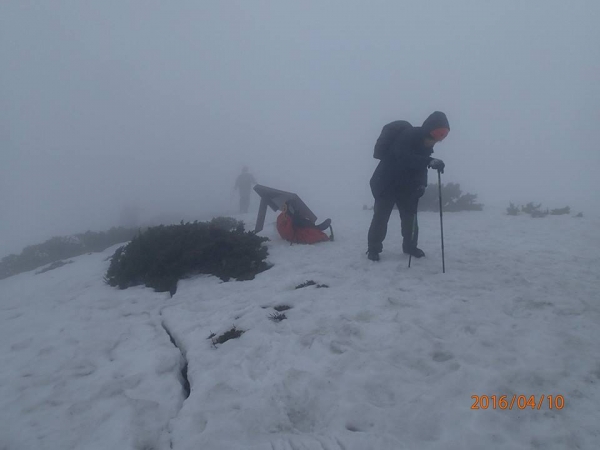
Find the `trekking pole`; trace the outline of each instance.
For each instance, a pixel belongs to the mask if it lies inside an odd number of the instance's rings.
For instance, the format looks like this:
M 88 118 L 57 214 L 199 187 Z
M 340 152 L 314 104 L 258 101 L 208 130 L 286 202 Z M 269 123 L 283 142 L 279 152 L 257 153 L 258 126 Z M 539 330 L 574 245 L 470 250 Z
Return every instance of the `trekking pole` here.
M 441 176 L 441 172 L 442 171 L 438 170 L 438 178 L 439 200 L 440 218 L 441 238 L 442 260 L 443 269 L 443 273 L 445 273 L 445 262 L 444 245 L 443 224 L 442 203 L 442 199 Z
M 413 245 L 414 241 L 415 231 L 417 223 L 417 214 L 415 210 L 412 227 L 411 234 L 411 246 Z M 408 266 L 410 269 L 411 265 L 412 253 L 410 253 L 409 256 L 409 261 Z

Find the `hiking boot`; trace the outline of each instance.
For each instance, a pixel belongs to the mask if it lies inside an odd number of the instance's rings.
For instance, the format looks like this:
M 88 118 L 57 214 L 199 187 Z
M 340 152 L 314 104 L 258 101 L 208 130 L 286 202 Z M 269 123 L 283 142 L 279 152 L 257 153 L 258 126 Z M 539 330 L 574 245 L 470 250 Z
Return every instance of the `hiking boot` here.
M 425 256 L 425 254 L 422 250 L 417 247 L 409 247 L 403 246 L 403 253 L 411 255 L 416 258 L 420 258 Z
M 380 259 L 379 254 L 374 252 L 368 252 L 368 254 L 367 255 L 369 260 L 374 261 L 379 261 Z

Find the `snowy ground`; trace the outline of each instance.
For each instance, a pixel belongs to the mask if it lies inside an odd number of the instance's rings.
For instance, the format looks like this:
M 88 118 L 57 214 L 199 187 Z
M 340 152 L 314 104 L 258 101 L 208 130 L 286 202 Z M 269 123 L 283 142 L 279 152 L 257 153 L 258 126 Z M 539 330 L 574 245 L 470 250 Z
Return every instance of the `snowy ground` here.
M 503 216 L 501 211 L 445 214 L 447 274 L 442 274 L 438 214 L 420 213 L 421 246 L 428 255 L 407 268 L 407 257 L 400 252 L 399 219 L 393 216 L 381 263 L 369 262 L 364 254 L 370 211 L 342 211 L 333 215 L 337 241 L 313 246 L 291 246 L 278 238 L 271 223 L 263 233 L 271 238 L 268 258 L 275 266 L 252 281 L 223 283 L 210 276 L 182 281 L 174 298 L 141 287 L 120 291 L 102 284 L 112 250 L 74 258 L 74 263 L 40 275 L 26 273 L 0 281 L 0 450 L 69 449 L 203 450 L 260 449 L 276 450 L 455 449 L 600 449 L 600 219 L 564 216 L 539 219 Z M 514 395 L 564 395 L 565 408 L 532 410 L 471 409 L 473 395 Z M 215 348 L 207 338 L 211 332 L 220 334 L 235 325 L 246 333 Z M 276 323 L 267 318 L 281 304 L 290 305 L 286 320 Z M 186 399 L 181 369 L 187 360 L 191 395 Z M 308 279 L 330 287 L 293 289 Z

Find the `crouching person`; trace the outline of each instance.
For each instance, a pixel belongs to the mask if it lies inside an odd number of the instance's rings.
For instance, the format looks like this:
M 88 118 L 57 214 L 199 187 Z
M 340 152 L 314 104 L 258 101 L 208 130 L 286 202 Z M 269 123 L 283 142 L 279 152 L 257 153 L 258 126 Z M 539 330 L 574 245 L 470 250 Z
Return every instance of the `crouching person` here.
M 294 210 L 293 206 L 287 202 L 281 207 L 281 212 L 277 219 L 277 230 L 282 238 L 292 243 L 311 244 L 330 240 L 333 241 L 333 231 L 331 227 L 331 220 L 327 219 L 322 223 L 317 225 L 309 219 L 304 217 Z M 328 236 L 322 231 L 329 228 L 332 236 Z

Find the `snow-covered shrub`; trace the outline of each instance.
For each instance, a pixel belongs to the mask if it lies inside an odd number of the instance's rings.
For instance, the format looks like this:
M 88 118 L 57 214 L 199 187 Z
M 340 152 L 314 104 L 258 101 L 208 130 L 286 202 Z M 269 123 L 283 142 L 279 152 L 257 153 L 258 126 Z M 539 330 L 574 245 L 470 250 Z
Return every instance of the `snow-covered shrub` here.
M 442 183 L 441 187 L 442 193 L 442 204 L 443 210 L 448 212 L 465 211 L 481 211 L 484 204 L 476 203 L 477 195 L 468 193 L 463 194 L 459 183 Z M 439 188 L 437 183 L 435 184 L 429 184 L 425 191 L 424 195 L 419 199 L 419 211 L 439 211 Z
M 267 254 L 267 248 L 261 244 L 269 239 L 250 232 L 245 232 L 241 222 L 220 219 L 207 222 L 182 223 L 175 225 L 151 227 L 134 238 L 128 245 L 117 250 L 113 257 L 105 278 L 108 284 L 123 289 L 131 286 L 142 285 L 153 288 L 157 291 L 175 293 L 178 280 L 193 274 L 212 274 L 226 281 L 232 278 L 239 280 L 248 280 L 270 267 L 265 261 Z
M 532 211 L 531 213 L 531 217 L 534 218 L 541 218 L 545 217 L 549 214 L 549 210 L 547 208 L 545 211 L 537 210 Z
M 520 211 L 531 215 L 532 218 L 542 218 L 548 215 L 563 215 L 570 214 L 570 207 L 568 206 L 561 208 L 549 210 L 550 209 L 543 210 L 541 209 L 542 205 L 541 203 L 535 204 L 532 202 L 530 202 L 525 205 L 521 205 Z M 509 208 L 507 210 L 508 215 L 518 215 L 519 210 L 516 206 L 511 203 Z
M 519 214 L 520 210 L 519 207 L 518 207 L 511 202 L 508 208 L 507 209 L 507 215 L 515 216 Z
M 210 226 L 218 228 L 227 231 L 239 230 L 244 231 L 244 225 L 243 221 L 240 221 L 230 217 L 226 217 L 220 216 L 222 217 L 216 217 L 212 219 L 209 223 Z
M 535 212 L 539 212 L 542 205 L 540 202 L 537 206 L 532 202 L 530 202 L 524 206 L 521 206 L 521 211 L 528 214 L 531 214 Z

